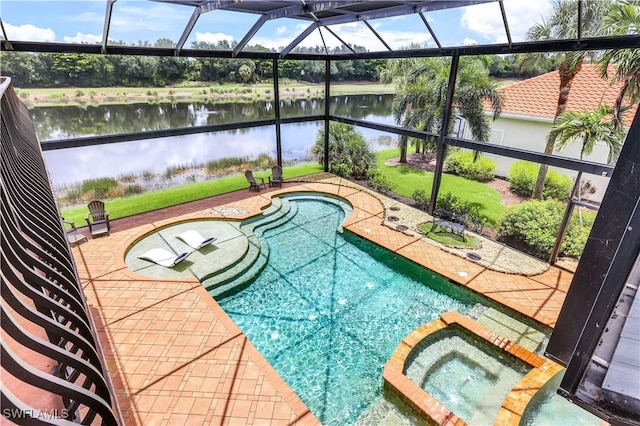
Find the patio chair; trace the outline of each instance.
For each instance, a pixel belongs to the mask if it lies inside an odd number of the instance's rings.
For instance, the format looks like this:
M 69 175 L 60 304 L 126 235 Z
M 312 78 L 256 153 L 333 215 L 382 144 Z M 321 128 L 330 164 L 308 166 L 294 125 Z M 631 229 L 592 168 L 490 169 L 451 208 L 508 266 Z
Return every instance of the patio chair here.
M 163 248 L 154 248 L 138 256 L 138 258 L 149 261 L 168 268 L 172 267 L 176 265 L 182 261 L 190 254 L 186 252 L 176 255 Z
M 87 239 L 87 237 L 78 231 L 76 227 L 74 222 L 69 220 L 62 218 L 63 224 L 66 225 L 70 225 L 70 228 L 65 228 L 66 237 L 70 244 L 75 244 Z
M 261 190 L 260 189 L 260 185 L 264 186 L 265 189 L 267 189 L 266 185 L 264 181 L 264 178 L 258 178 L 260 181 L 260 183 L 257 182 L 253 175 L 252 171 L 250 170 L 246 170 L 245 172 L 245 176 L 250 185 L 249 190 L 253 190 L 254 189 L 257 191 Z
M 269 186 L 276 186 L 281 187 L 283 181 L 282 168 L 282 167 L 278 165 L 274 165 L 272 168 L 272 175 L 268 177 L 269 181 Z
M 109 234 L 110 229 L 109 218 L 109 212 L 105 210 L 105 206 L 103 202 L 98 200 L 93 200 L 88 205 L 89 213 L 85 216 L 88 226 L 93 237 L 105 234 Z
M 184 242 L 191 247 L 197 250 L 211 243 L 217 239 L 214 237 L 204 238 L 198 231 L 194 230 L 188 230 L 176 236 L 179 239 Z

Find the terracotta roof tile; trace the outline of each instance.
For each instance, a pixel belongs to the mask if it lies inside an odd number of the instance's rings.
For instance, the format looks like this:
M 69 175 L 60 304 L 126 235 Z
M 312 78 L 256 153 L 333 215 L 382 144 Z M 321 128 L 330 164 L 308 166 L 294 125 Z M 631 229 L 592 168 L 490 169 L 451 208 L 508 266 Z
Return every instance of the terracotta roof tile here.
M 559 93 L 560 79 L 557 70 L 549 73 L 528 79 L 505 87 L 500 90 L 504 96 L 503 114 L 517 115 L 553 119 L 555 115 Z M 618 82 L 611 86 L 607 80 L 601 79 L 595 65 L 585 64 L 574 79 L 570 91 L 567 109 L 579 111 L 586 110 L 594 110 L 601 104 L 613 106 L 622 84 Z M 625 124 L 629 125 L 637 110 L 637 102 L 630 111 L 625 114 Z M 613 71 L 613 67 L 610 67 L 609 76 Z

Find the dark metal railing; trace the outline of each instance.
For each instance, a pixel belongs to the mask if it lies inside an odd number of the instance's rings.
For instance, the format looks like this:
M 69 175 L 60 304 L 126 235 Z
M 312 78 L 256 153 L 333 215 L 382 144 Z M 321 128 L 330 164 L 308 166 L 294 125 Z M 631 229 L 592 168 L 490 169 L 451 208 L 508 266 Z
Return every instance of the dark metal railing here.
M 3 371 L 1 395 L 2 414 L 4 418 L 19 424 L 62 424 L 66 422 L 111 425 L 123 423 L 117 408 L 113 390 L 109 381 L 93 323 L 52 191 L 38 140 L 27 109 L 18 98 L 7 77 L 0 82 L 1 108 L 0 199 L 1 289 L 1 364 Z M 34 365 L 31 354 L 50 359 L 54 367 L 44 371 L 40 364 Z M 54 401 L 49 411 L 41 406 L 43 399 Z M 30 406 L 35 401 L 38 408 Z

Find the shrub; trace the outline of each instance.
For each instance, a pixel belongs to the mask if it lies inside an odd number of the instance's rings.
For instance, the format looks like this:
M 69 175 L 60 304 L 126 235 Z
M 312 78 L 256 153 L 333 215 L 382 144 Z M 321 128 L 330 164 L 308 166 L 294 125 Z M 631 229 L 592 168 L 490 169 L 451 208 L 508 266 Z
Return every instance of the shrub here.
M 332 122 L 329 126 L 329 149 L 328 153 L 330 170 L 335 173 L 336 166 L 342 164 L 347 165 L 349 172 L 345 177 L 351 175 L 358 177 L 362 177 L 366 176 L 369 169 L 374 167 L 376 158 L 375 153 L 368 144 L 366 140 L 360 132 L 356 131 L 353 126 L 345 124 Z M 317 134 L 314 144 L 311 149 L 311 153 L 317 160 L 319 164 L 324 164 L 324 140 L 325 136 L 324 129 L 320 129 Z M 346 170 L 342 167 L 341 172 Z
M 337 164 L 332 164 L 330 168 L 330 171 L 335 174 L 341 177 L 346 178 L 350 176 L 351 174 L 351 170 L 350 168 L 347 164 L 341 163 Z
M 532 255 L 547 260 L 555 243 L 556 239 L 566 207 L 564 203 L 553 200 L 540 201 L 532 200 L 510 207 L 499 223 L 497 229 L 497 236 L 498 240 Z M 581 254 L 593 223 L 593 215 L 583 214 L 583 222 L 582 226 L 576 216 L 572 217 L 561 248 L 560 255 L 578 258 Z
M 271 165 L 275 164 L 276 160 L 270 156 L 271 155 L 264 153 L 262 153 L 258 155 L 256 159 L 252 160 L 251 163 L 254 168 L 269 168 L 272 166 Z
M 113 178 L 105 178 L 91 179 L 83 181 L 80 187 L 80 192 L 83 194 L 87 194 L 91 193 L 93 197 L 97 198 L 101 198 L 105 197 L 108 193 L 116 189 L 119 183 Z
M 468 216 L 468 226 L 471 231 L 481 234 L 484 229 L 484 227 L 488 224 L 488 220 L 485 216 L 480 214 L 480 210 L 479 206 L 476 205 L 469 207 Z
M 123 182 L 128 182 L 126 183 L 134 182 L 137 178 L 137 176 L 133 173 L 125 173 L 127 174 L 122 174 L 118 176 L 118 179 Z
M 451 172 L 460 176 L 473 180 L 483 182 L 493 179 L 497 165 L 496 163 L 488 158 L 480 156 L 474 162 L 474 156 L 473 152 L 464 152 L 460 151 L 452 154 L 446 160 L 445 165 Z
M 446 193 L 439 196 L 436 203 L 436 207 L 439 209 L 443 209 L 455 215 L 459 215 L 468 213 L 469 209 L 467 205 L 458 197 L 450 193 Z
M 510 190 L 515 193 L 523 196 L 530 197 L 534 188 L 536 175 L 536 166 L 532 163 L 524 161 L 516 161 L 511 166 L 509 170 L 508 178 L 510 185 Z
M 379 192 L 385 193 L 389 192 L 393 190 L 394 185 L 380 169 L 375 167 L 368 170 L 367 175 L 368 182 L 372 189 Z
M 82 194 L 79 187 L 73 187 L 72 189 L 68 190 L 65 196 L 65 197 L 69 203 L 75 203 L 80 201 L 82 196 Z
M 416 207 L 422 210 L 427 210 L 430 202 L 430 197 L 426 192 L 426 191 L 421 189 L 417 189 L 413 192 L 412 197 L 416 204 Z
M 141 185 L 137 184 L 132 184 L 134 185 L 129 185 L 124 188 L 124 194 L 125 196 L 129 196 L 143 193 L 144 191 L 143 187 Z
M 511 191 L 515 193 L 526 197 L 530 197 L 534 188 L 540 166 L 531 162 L 523 161 L 516 161 L 511 165 L 508 177 Z M 571 179 L 552 170 L 548 170 L 543 191 L 543 199 L 550 199 L 563 200 L 567 198 L 571 189 Z
M 543 196 L 545 199 L 566 200 L 571 190 L 572 184 L 571 179 L 552 170 L 547 173 L 547 174 L 543 191 Z
M 181 174 L 185 172 L 191 168 L 191 166 L 187 164 L 183 164 L 179 165 L 174 165 L 168 166 L 164 173 L 165 180 L 166 179 L 170 179 Z
M 209 173 L 214 173 L 220 171 L 224 171 L 238 169 L 250 162 L 249 157 L 226 157 L 219 159 L 215 160 L 211 160 L 206 163 L 206 167 Z
M 146 181 L 153 179 L 155 176 L 155 172 L 154 174 L 153 170 L 147 169 L 142 172 L 142 176 L 144 180 L 148 180 Z

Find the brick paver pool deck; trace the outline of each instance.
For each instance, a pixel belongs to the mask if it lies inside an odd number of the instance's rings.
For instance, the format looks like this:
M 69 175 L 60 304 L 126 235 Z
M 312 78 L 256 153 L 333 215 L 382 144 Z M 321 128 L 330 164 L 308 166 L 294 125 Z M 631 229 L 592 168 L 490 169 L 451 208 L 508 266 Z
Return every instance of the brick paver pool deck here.
M 445 276 L 454 281 L 553 328 L 572 278 L 572 273 L 553 267 L 541 275 L 529 277 L 496 272 L 437 248 L 421 240 L 383 226 L 384 208 L 378 199 L 366 191 L 352 186 L 323 183 L 286 182 L 281 189 L 271 189 L 257 193 L 244 190 L 114 221 L 109 236 L 92 239 L 73 248 L 75 259 L 95 322 L 109 372 L 116 390 L 119 405 L 127 425 L 171 425 L 320 424 L 316 418 L 196 280 L 167 280 L 145 277 L 129 270 L 124 263 L 124 254 L 128 246 L 138 237 L 172 221 L 206 215 L 211 219 L 211 209 L 234 208 L 250 212 L 246 217 L 260 213 L 270 202 L 272 195 L 295 191 L 323 192 L 344 197 L 354 206 L 354 213 L 344 222 L 344 228 Z M 244 217 L 228 217 L 236 220 Z

